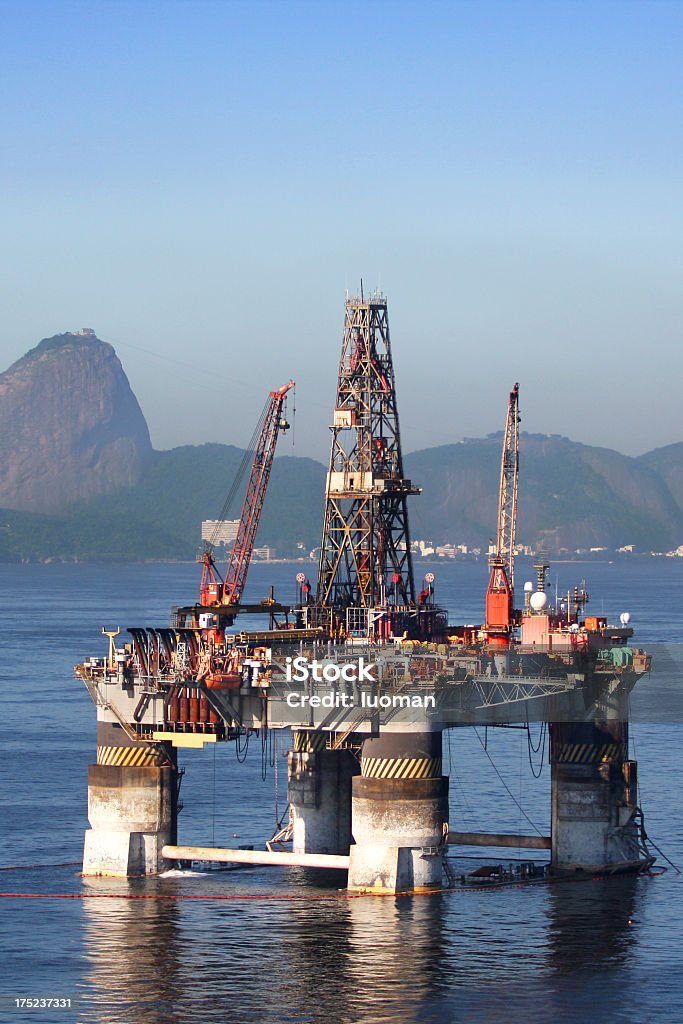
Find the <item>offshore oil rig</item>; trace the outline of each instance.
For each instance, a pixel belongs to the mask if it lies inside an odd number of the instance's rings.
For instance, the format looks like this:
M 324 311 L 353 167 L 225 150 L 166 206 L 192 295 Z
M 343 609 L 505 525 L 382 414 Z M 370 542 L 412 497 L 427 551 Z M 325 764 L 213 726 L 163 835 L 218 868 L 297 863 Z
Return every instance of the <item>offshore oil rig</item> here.
M 242 597 L 278 437 L 287 428 L 286 403 L 293 381 L 270 393 L 255 436 L 254 456 L 237 533 L 226 572 L 220 573 L 210 544 L 203 551 L 198 604 L 175 608 L 168 628 L 129 628 L 130 641 L 120 643 L 118 630 L 109 630 L 107 657 L 91 657 L 75 667 L 97 707 L 97 763 L 90 765 L 83 874 L 128 876 L 159 873 L 178 861 L 196 860 L 293 864 L 344 869 L 351 891 L 401 892 L 440 888 L 452 874 L 444 855 L 450 844 L 551 851 L 547 876 L 644 871 L 652 864 L 637 798 L 637 763 L 629 758 L 628 695 L 650 664 L 649 656 L 632 645 L 627 613 L 617 626 L 585 613 L 586 589 L 578 586 L 552 605 L 546 584 L 548 564 L 537 564 L 535 584 L 525 583 L 520 608 L 515 601 L 515 542 L 519 465 L 519 389 L 516 383 L 509 394 L 503 439 L 496 537 L 490 548 L 484 622 L 478 626 L 453 625 L 436 602 L 431 574 L 416 588 L 411 553 L 407 498 L 421 492 L 404 474 L 386 298 L 376 293 L 367 298 L 347 298 L 326 488 L 317 588 L 300 572 L 298 602 L 284 606 L 272 594 L 259 604 L 245 604 Z M 262 851 L 213 849 L 177 845 L 179 749 L 232 741 L 254 730 L 292 729 L 288 765 L 289 819 Z M 546 721 L 550 732 L 551 836 L 461 832 L 449 821 L 448 780 L 442 769 L 443 730 L 474 725 L 506 725 Z M 254 614 L 267 617 L 268 629 L 239 629 L 234 623 Z

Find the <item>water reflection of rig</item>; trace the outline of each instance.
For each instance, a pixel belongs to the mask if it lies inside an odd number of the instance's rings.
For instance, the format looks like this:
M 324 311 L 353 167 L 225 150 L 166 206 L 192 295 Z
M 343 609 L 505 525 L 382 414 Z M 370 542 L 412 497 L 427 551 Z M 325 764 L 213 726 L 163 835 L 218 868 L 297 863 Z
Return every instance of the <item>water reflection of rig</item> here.
M 254 455 L 237 533 L 225 575 L 219 572 L 210 544 L 203 553 L 199 604 L 174 609 L 169 628 L 129 628 L 130 642 L 117 645 L 118 631 L 110 630 L 108 657 L 87 659 L 76 667 L 98 709 L 98 762 L 89 768 L 89 828 L 85 837 L 84 873 L 128 875 L 159 872 L 172 860 L 194 859 L 296 864 L 347 869 L 350 889 L 392 892 L 438 887 L 452 875 L 443 852 L 452 844 L 551 851 L 550 874 L 640 871 L 651 865 L 637 800 L 637 768 L 628 751 L 628 693 L 649 668 L 649 656 L 629 644 L 633 633 L 625 613 L 617 627 L 584 612 L 588 597 L 583 585 L 550 603 L 545 562 L 536 565 L 536 584 L 526 583 L 522 608 L 515 608 L 514 564 L 519 452 L 519 385 L 510 391 L 503 443 L 496 539 L 490 550 L 485 622 L 480 626 L 453 626 L 435 600 L 432 574 L 415 588 L 406 500 L 420 491 L 404 475 L 385 297 L 348 299 L 334 416 L 317 589 L 300 572 L 298 601 L 290 607 L 270 596 L 256 605 L 241 602 L 279 432 L 287 429 L 285 406 L 292 382 L 271 393 L 254 437 Z M 292 728 L 292 748 L 288 755 L 289 819 L 264 851 L 177 847 L 178 749 L 234 740 L 247 731 Z M 445 729 L 479 724 L 509 725 L 533 720 L 549 723 L 552 797 L 550 837 L 458 832 L 448 825 L 448 778 L 442 773 L 442 734 Z M 254 613 L 268 618 L 268 629 L 239 630 L 234 623 Z

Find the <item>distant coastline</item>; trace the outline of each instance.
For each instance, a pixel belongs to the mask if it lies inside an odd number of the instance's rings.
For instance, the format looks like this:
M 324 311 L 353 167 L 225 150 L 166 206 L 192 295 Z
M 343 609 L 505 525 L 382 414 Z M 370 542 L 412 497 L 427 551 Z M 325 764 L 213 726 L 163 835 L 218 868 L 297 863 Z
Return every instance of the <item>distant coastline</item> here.
M 94 556 L 88 557 L 47 556 L 32 558 L 0 559 L 0 564 L 27 565 L 123 565 L 127 564 L 148 565 L 189 565 L 198 564 L 197 559 L 181 558 L 145 558 Z M 544 552 L 534 556 L 521 556 L 531 562 L 538 559 L 545 559 L 555 565 L 569 564 L 582 565 L 591 565 L 621 563 L 632 561 L 656 560 L 683 561 L 683 556 L 672 553 L 641 552 L 637 553 L 614 553 L 611 558 L 578 556 L 574 558 L 554 556 L 551 552 Z M 415 575 L 419 576 L 421 566 L 433 567 L 486 562 L 488 556 L 481 554 L 464 556 L 457 558 L 428 558 L 414 559 L 413 564 Z M 252 565 L 264 566 L 273 565 L 287 565 L 308 566 L 312 575 L 317 567 L 317 561 L 293 558 L 274 558 L 253 561 Z

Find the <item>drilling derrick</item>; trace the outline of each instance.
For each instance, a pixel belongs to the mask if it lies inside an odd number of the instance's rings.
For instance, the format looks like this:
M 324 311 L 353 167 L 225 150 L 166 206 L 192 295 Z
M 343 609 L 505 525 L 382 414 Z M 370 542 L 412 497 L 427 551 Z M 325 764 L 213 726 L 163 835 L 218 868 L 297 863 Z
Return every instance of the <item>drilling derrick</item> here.
M 394 610 L 393 629 L 398 623 L 397 615 L 411 608 L 415 619 L 415 589 L 410 548 L 407 507 L 407 496 L 421 491 L 404 478 L 393 366 L 391 353 L 386 298 L 378 294 L 346 299 L 345 325 L 333 422 L 316 603 L 320 609 L 329 609 L 344 630 L 388 636 L 388 609 Z
M 489 630 L 508 633 L 514 622 L 514 558 L 517 506 L 519 455 L 519 384 L 515 384 L 510 393 L 503 444 L 499 493 L 497 534 L 495 547 L 489 557 L 490 577 L 486 598 L 486 625 Z

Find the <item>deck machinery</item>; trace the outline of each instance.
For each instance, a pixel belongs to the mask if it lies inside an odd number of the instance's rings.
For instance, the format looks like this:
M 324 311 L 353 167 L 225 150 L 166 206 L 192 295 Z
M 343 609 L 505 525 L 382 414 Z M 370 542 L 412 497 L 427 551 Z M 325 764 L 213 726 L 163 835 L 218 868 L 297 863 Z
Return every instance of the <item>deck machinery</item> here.
M 551 849 L 550 874 L 645 870 L 652 862 L 640 825 L 636 769 L 628 750 L 628 694 L 649 667 L 649 656 L 630 645 L 631 627 L 584 615 L 585 593 L 577 588 L 556 608 L 549 606 L 544 562 L 520 609 L 514 603 L 514 558 L 519 452 L 519 387 L 510 391 L 503 444 L 496 544 L 492 545 L 485 621 L 480 627 L 448 625 L 446 612 L 437 606 L 429 573 L 418 592 L 412 566 L 407 498 L 420 492 L 404 474 L 386 298 L 362 295 L 347 299 L 327 480 L 317 589 L 313 593 L 302 573 L 297 605 L 281 605 L 272 594 L 257 606 L 240 604 L 249 558 L 220 579 L 210 555 L 204 555 L 200 602 L 174 611 L 170 628 L 129 630 L 131 641 L 118 646 L 116 630 L 108 633 L 108 656 L 87 659 L 75 668 L 98 708 L 98 762 L 89 769 L 89 820 L 84 856 L 84 873 L 129 875 L 158 872 L 173 858 L 246 859 L 245 851 L 209 851 L 177 846 L 178 748 L 229 741 L 249 730 L 291 727 L 293 744 L 288 756 L 290 816 L 277 841 L 292 840 L 292 852 L 252 851 L 251 858 L 347 868 L 350 889 L 389 892 L 441 887 L 448 843 Z M 442 731 L 475 724 L 506 725 L 533 721 L 551 724 L 552 834 L 545 838 L 459 832 L 449 820 L 448 781 L 442 769 Z M 287 386 L 270 394 L 270 414 L 262 424 L 250 481 L 239 530 L 252 547 L 275 445 Z M 234 622 L 250 612 L 268 613 L 268 629 L 238 630 Z

